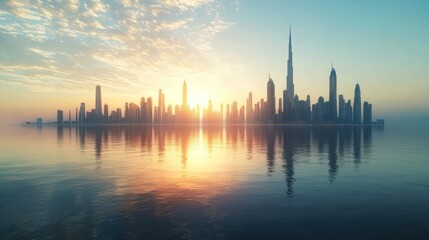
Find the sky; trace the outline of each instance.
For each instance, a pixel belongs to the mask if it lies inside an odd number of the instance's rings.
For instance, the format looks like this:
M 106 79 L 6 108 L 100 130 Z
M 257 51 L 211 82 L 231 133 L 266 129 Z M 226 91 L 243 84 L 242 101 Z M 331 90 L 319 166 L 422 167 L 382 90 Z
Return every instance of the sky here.
M 88 110 L 95 107 L 95 85 L 102 86 L 102 102 L 108 104 L 110 109 L 123 108 L 125 102 L 140 102 L 141 97 L 157 99 L 159 88 L 164 91 L 167 104 L 181 104 L 182 82 L 187 80 L 189 104 L 193 107 L 199 104 L 204 108 L 210 98 L 215 106 L 235 102 L 245 104 L 248 93 L 253 92 L 254 101 L 266 97 L 266 84 L 270 75 L 276 86 L 276 97 L 280 97 L 286 86 L 286 72 L 289 26 L 292 31 L 295 93 L 302 99 L 309 94 L 313 103 L 321 96 L 328 98 L 329 75 L 332 63 L 337 73 L 338 94 L 343 94 L 346 99 L 353 99 L 354 85 L 359 82 L 363 100 L 373 103 L 373 118 L 385 118 L 396 115 L 429 116 L 429 7 L 429 1 L 313 0 L 306 1 L 210 0 L 71 0 L 67 1 L 17 0 L 0 1 L 0 123 L 32 121 L 41 116 L 47 121 L 55 119 L 57 109 L 73 112 L 84 101 Z

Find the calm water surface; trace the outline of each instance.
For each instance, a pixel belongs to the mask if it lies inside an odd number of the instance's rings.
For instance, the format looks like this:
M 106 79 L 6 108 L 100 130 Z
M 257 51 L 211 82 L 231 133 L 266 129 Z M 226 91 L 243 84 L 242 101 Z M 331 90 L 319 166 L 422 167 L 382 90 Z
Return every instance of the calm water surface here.
M 402 128 L 308 127 L 190 127 L 171 126 L 167 127 L 38 127 L 1 126 L 0 134 L 0 239 L 429 239 L 429 133 L 411 126 Z

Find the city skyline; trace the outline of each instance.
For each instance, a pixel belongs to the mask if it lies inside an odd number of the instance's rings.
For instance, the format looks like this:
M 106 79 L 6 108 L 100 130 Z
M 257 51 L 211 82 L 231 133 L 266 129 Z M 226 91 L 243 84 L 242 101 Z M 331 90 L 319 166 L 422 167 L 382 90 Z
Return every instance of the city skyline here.
M 289 44 L 287 66 L 286 89 L 282 92 L 283 99 L 278 96 L 278 106 L 276 106 L 275 83 L 269 74 L 268 78 L 266 98 L 262 98 L 253 105 L 253 94 L 249 91 L 249 96 L 246 100 L 246 105 L 240 105 L 236 99 L 231 103 L 225 103 L 226 110 L 224 114 L 224 102 L 220 102 L 219 108 L 213 107 L 213 100 L 209 99 L 206 107 L 198 104 L 192 109 L 188 104 L 188 95 L 186 79 L 182 83 L 182 104 L 171 104 L 165 102 L 165 94 L 161 88 L 158 92 L 158 105 L 153 106 L 152 97 L 148 97 L 146 103 L 145 96 L 141 97 L 140 106 L 132 102 L 125 102 L 125 109 L 118 108 L 109 112 L 109 107 L 107 103 L 104 104 L 104 112 L 102 111 L 101 86 L 97 85 L 95 90 L 95 108 L 85 113 L 85 102 L 80 103 L 79 115 L 76 107 L 75 121 L 72 121 L 70 110 L 67 124 L 183 124 L 281 124 L 289 123 L 322 124 L 328 123 L 333 124 L 385 124 L 383 119 L 372 122 L 372 104 L 364 101 L 364 109 L 362 114 L 362 104 L 361 93 L 359 84 L 355 84 L 353 107 L 349 99 L 346 103 L 343 94 L 337 95 L 337 76 L 332 62 L 329 80 L 329 100 L 325 101 L 323 96 L 319 96 L 317 103 L 311 104 L 310 94 L 306 96 L 306 100 L 300 100 L 298 94 L 294 94 L 292 33 L 289 27 Z M 57 109 L 57 124 L 65 124 L 63 110 Z M 36 122 L 39 124 L 44 120 L 39 117 Z M 338 108 L 342 109 L 338 116 Z M 339 98 L 340 104 L 336 103 Z
M 374 104 L 374 118 L 384 118 L 393 114 L 426 114 L 429 100 L 425 91 L 429 88 L 427 78 L 429 74 L 425 67 L 429 50 L 424 43 L 429 39 L 427 31 L 427 16 L 421 11 L 427 3 L 414 4 L 377 2 L 371 4 L 346 2 L 332 6 L 311 1 L 305 3 L 279 2 L 258 3 L 252 2 L 208 1 L 188 1 L 178 5 L 165 1 L 149 1 L 140 5 L 122 3 L 118 1 L 97 2 L 92 0 L 88 4 L 70 5 L 58 5 L 55 12 L 47 3 L 39 2 L 32 8 L 14 1 L 0 3 L 2 45 L 0 85 L 1 92 L 0 111 L 7 113 L 2 115 L 0 123 L 12 123 L 32 119 L 37 115 L 51 121 L 56 118 L 55 109 L 60 107 L 66 116 L 70 110 L 73 118 L 79 102 L 91 103 L 93 98 L 92 86 L 103 85 L 103 97 L 109 100 L 110 109 L 123 108 L 122 103 L 128 101 L 138 102 L 141 96 L 155 96 L 154 92 L 162 88 L 166 96 L 165 103 L 179 103 L 182 96 L 175 90 L 181 88 L 183 79 L 188 82 L 188 106 L 205 105 L 211 98 L 216 109 L 221 102 L 239 101 L 238 105 L 246 105 L 247 94 L 252 91 L 255 101 L 265 94 L 266 90 L 261 84 L 269 74 L 275 83 L 276 109 L 279 105 L 277 100 L 288 86 L 283 81 L 287 76 L 288 43 L 287 39 L 291 24 L 293 33 L 293 72 L 294 92 L 303 100 L 308 94 L 312 103 L 317 102 L 319 96 L 329 99 L 327 70 L 333 61 L 338 77 L 337 93 L 351 99 L 356 82 L 363 88 L 362 98 Z M 129 20 L 128 24 L 107 26 L 107 21 L 120 24 L 121 20 Z M 413 19 L 397 13 L 412 12 Z M 114 30 L 128 30 L 128 35 L 122 35 Z M 96 19 L 96 24 L 90 24 L 90 17 Z M 133 16 L 132 11 L 145 14 Z M 72 13 L 76 15 L 74 19 L 67 16 Z M 173 13 L 169 19 L 165 13 Z M 133 22 L 134 17 L 140 21 Z

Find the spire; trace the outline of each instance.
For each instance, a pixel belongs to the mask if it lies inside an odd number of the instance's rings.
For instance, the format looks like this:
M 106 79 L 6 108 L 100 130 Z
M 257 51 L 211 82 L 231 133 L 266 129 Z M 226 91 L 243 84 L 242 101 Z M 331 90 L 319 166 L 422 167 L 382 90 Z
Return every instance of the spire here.
M 289 55 L 291 55 L 292 49 L 291 51 L 292 45 L 291 30 L 291 26 L 289 26 Z

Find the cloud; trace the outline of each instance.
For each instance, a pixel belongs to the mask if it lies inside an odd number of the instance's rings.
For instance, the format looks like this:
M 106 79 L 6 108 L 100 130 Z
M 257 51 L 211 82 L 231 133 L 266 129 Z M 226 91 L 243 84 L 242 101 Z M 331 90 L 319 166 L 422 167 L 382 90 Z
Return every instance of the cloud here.
M 129 0 L 112 0 L 108 1 L 94 0 L 43 1 L 39 0 L 9 0 L 0 4 L 0 50 L 5 50 L 0 56 L 0 82 L 25 85 L 28 89 L 51 91 L 66 87 L 79 90 L 91 84 L 102 84 L 108 88 L 119 89 L 124 92 L 152 84 L 154 79 L 182 79 L 179 74 L 193 74 L 209 76 L 216 70 L 231 71 L 235 66 L 220 60 L 220 54 L 213 50 L 212 40 L 234 24 L 221 16 L 225 6 L 212 0 L 149 0 L 145 1 Z M 15 52 L 7 49 L 18 49 Z

